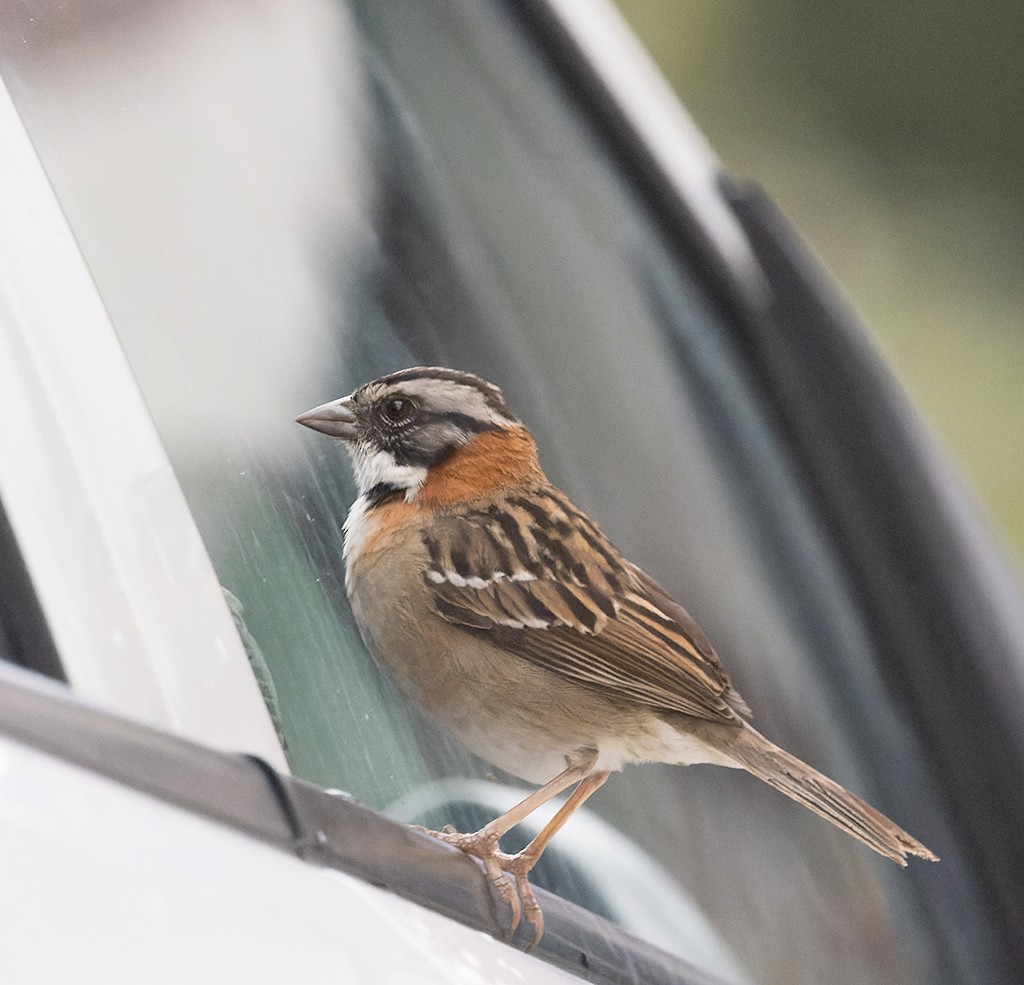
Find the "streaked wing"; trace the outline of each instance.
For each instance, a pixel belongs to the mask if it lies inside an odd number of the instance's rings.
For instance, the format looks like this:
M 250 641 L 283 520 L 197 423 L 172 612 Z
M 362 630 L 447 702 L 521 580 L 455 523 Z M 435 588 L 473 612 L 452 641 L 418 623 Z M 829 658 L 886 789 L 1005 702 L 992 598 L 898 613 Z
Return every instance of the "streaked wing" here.
M 750 711 L 733 688 L 715 652 L 690 616 L 642 571 L 624 559 L 598 528 L 552 486 L 509 497 L 500 504 L 439 520 L 425 539 L 431 562 L 424 575 L 433 590 L 437 612 L 451 623 L 500 641 L 510 651 L 545 668 L 625 699 L 710 720 L 731 720 Z
M 746 702 L 735 690 L 716 652 L 706 636 L 689 613 L 649 576 L 638 567 L 627 561 L 628 565 L 639 581 L 642 595 L 682 633 L 699 655 L 701 660 L 725 685 L 724 695 L 730 707 L 747 719 L 753 715 Z

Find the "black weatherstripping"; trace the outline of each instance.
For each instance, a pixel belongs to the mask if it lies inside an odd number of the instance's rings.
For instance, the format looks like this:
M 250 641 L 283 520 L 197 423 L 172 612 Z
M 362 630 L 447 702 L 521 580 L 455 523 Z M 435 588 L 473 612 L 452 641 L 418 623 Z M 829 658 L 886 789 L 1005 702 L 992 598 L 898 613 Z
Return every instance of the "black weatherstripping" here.
M 310 784 L 278 772 L 256 757 L 220 753 L 77 703 L 65 688 L 15 667 L 0 665 L 0 734 L 259 839 L 312 864 L 341 870 L 494 936 L 500 936 L 507 916 L 496 913 L 482 870 L 466 856 L 381 815 L 345 795 L 328 793 Z M 535 955 L 591 981 L 611 985 L 714 985 L 721 981 L 628 935 L 604 919 L 537 888 L 547 930 Z M 521 949 L 531 939 L 532 928 L 521 928 L 515 942 Z
M 6 512 L 0 503 L 0 660 L 5 659 L 62 681 L 66 679 L 56 648 Z

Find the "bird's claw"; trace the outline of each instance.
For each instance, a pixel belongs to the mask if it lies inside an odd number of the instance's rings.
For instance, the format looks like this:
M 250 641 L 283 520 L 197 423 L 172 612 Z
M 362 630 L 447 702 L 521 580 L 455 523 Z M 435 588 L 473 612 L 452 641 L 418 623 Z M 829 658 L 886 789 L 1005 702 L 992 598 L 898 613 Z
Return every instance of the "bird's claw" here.
M 511 918 L 504 935 L 506 942 L 511 942 L 520 923 L 522 915 L 522 909 L 519 893 L 506 876 L 501 861 L 502 853 L 496 852 L 490 856 L 481 859 L 492 891 L 496 896 L 511 908 Z
M 533 928 L 535 934 L 525 950 L 530 951 L 537 946 L 544 932 L 544 921 L 543 914 L 528 880 L 528 874 L 537 860 L 520 853 L 513 856 L 506 856 L 507 862 L 506 870 L 513 875 L 515 882 L 515 893 L 521 905 L 522 919 Z
M 527 876 L 537 859 L 522 852 L 510 855 L 496 849 L 485 858 L 481 858 L 490 884 L 498 897 L 510 906 L 512 913 L 511 920 L 505 935 L 507 942 L 512 940 L 521 922 L 528 924 L 534 930 L 533 937 L 525 950 L 529 951 L 537 946 L 544 932 L 544 920 L 542 911 Z
M 511 942 L 521 922 L 526 922 L 535 931 L 526 951 L 537 946 L 544 932 L 543 914 L 528 880 L 528 875 L 538 859 L 524 851 L 511 856 L 498 848 L 498 839 L 492 834 L 483 830 L 471 833 L 460 833 L 450 823 L 437 832 L 420 826 L 415 828 L 480 860 L 493 894 L 511 909 L 511 918 L 505 933 L 505 939 Z

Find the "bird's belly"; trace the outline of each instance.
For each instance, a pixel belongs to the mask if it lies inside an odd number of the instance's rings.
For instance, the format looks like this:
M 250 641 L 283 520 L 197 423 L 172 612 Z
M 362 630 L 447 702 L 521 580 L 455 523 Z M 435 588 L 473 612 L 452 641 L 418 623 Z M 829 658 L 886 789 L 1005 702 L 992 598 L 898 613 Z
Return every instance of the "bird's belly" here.
M 563 680 L 551 680 L 555 675 L 459 631 L 444 634 L 445 641 L 431 639 L 432 634 L 418 632 L 423 620 L 407 621 L 399 604 L 386 625 L 360 620 L 358 603 L 353 605 L 367 645 L 379 666 L 406 697 L 473 753 L 501 769 L 532 782 L 544 783 L 571 763 L 588 757 L 597 747 L 599 735 L 593 724 L 602 720 L 591 706 L 593 701 Z
M 662 718 L 652 715 L 645 720 L 645 728 L 635 730 L 631 735 L 611 735 L 604 739 L 599 746 L 599 757 L 595 769 L 615 771 L 630 763 L 659 762 L 680 765 L 711 764 L 730 767 L 740 767 L 739 762 L 703 741 L 695 735 L 674 727 Z
M 600 752 L 611 737 L 636 734 L 638 744 L 651 745 L 638 724 L 637 705 L 617 702 L 502 649 L 482 638 L 444 622 L 435 612 L 419 579 L 402 585 L 392 579 L 384 588 L 385 566 L 377 564 L 369 577 L 350 578 L 350 597 L 358 625 L 375 660 L 403 694 L 475 754 L 503 770 L 531 782 L 544 783 L 570 764 Z M 609 754 L 612 770 L 631 760 L 621 741 Z
M 435 642 L 430 622 L 410 615 L 423 610 L 398 595 L 389 600 L 389 619 L 367 618 L 359 591 L 353 595 L 353 607 L 365 639 L 378 664 L 405 695 L 474 754 L 505 771 L 532 783 L 543 784 L 570 765 L 598 754 L 595 770 L 618 771 L 631 762 L 664 762 L 684 764 L 705 762 L 736 765 L 697 739 L 669 725 L 652 710 L 631 702 L 617 701 L 505 651 L 467 632 L 450 632 L 447 623 Z

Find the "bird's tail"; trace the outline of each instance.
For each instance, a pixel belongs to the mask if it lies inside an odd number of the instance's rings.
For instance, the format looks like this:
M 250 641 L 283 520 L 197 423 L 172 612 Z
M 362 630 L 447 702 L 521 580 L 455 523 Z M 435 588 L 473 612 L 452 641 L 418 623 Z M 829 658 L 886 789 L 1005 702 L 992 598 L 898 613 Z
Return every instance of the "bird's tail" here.
M 889 819 L 840 785 L 772 743 L 748 725 L 729 745 L 728 754 L 738 761 L 747 771 L 826 819 L 879 853 L 906 867 L 907 854 L 934 861 L 939 860 L 935 854 Z

